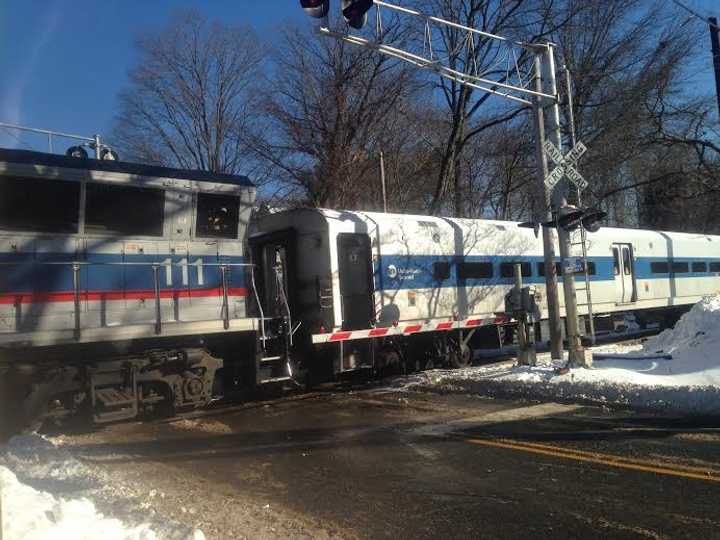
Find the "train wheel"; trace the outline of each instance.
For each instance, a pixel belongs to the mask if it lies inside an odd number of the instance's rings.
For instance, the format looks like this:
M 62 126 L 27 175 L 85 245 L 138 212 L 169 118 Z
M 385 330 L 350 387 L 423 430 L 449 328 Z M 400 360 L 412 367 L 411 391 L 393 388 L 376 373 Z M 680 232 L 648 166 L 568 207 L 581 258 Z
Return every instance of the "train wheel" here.
M 451 366 L 455 368 L 461 368 L 469 366 L 472 361 L 472 351 L 466 344 L 453 341 L 450 345 L 449 350 L 448 359 Z

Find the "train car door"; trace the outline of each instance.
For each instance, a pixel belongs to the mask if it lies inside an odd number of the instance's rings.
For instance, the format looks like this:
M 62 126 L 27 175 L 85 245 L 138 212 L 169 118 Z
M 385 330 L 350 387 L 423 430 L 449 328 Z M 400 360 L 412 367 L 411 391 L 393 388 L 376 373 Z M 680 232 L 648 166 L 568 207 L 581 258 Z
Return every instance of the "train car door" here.
M 612 245 L 616 298 L 617 303 L 630 303 L 636 301 L 635 276 L 635 267 L 633 253 L 631 244 L 620 243 L 616 243 Z
M 295 247 L 296 239 L 294 231 L 287 230 L 250 239 L 254 260 L 257 266 L 255 277 L 264 316 L 269 318 L 283 316 L 289 313 L 294 316 L 295 271 Z
M 338 238 L 338 265 L 340 292 L 342 304 L 343 329 L 347 330 L 369 328 L 374 318 L 374 310 L 372 260 L 370 237 L 366 234 L 350 233 L 339 233 Z

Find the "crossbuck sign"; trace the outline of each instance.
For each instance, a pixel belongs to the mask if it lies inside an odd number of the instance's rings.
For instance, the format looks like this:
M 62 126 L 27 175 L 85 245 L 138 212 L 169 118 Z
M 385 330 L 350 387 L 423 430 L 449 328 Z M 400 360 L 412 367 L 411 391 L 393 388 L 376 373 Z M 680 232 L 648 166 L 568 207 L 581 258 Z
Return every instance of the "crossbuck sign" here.
M 546 177 L 545 182 L 547 186 L 551 189 L 565 176 L 577 186 L 580 190 L 584 190 L 589 184 L 575 168 L 575 162 L 588 150 L 582 142 L 578 142 L 564 157 L 560 151 L 550 140 L 545 140 L 544 145 L 544 149 L 546 153 L 552 160 L 557 167 Z

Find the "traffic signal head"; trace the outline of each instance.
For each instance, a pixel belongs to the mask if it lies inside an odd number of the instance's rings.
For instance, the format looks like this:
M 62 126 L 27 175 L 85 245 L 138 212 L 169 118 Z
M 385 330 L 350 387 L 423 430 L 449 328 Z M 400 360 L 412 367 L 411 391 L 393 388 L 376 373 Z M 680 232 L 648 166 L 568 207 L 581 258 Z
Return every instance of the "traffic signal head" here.
M 600 221 L 606 217 L 607 213 L 602 211 L 594 210 L 587 210 L 581 220 L 584 228 L 589 232 L 597 232 L 600 228 Z
M 351 26 L 357 29 L 361 29 L 364 25 L 367 19 L 367 13 L 373 5 L 373 0 L 342 0 L 342 13 L 347 23 Z
M 311 16 L 317 18 L 322 18 L 328 15 L 329 9 L 329 0 L 300 0 L 301 7 Z
M 602 211 L 576 207 L 568 205 L 560 209 L 557 221 L 559 226 L 568 231 L 572 231 L 581 225 L 589 232 L 597 232 L 600 228 L 600 221 L 608 214 Z

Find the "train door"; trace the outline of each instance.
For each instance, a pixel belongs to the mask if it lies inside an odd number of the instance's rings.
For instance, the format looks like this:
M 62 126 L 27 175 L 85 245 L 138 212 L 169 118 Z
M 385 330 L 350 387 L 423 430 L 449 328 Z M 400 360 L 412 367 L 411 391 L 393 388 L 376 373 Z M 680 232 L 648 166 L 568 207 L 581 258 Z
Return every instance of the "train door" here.
M 295 236 L 293 231 L 284 231 L 251 239 L 251 243 L 256 269 L 254 269 L 259 298 L 264 317 L 270 318 L 294 315 L 293 307 L 294 279 Z
M 635 267 L 633 253 L 631 244 L 620 243 L 616 243 L 612 245 L 613 257 L 613 262 L 616 296 L 617 303 L 630 303 L 636 301 L 635 278 Z
M 370 238 L 367 234 L 347 233 L 339 233 L 338 238 L 338 265 L 340 292 L 342 305 L 343 329 L 347 330 L 369 328 L 374 318 L 374 294 L 372 267 L 372 259 Z

